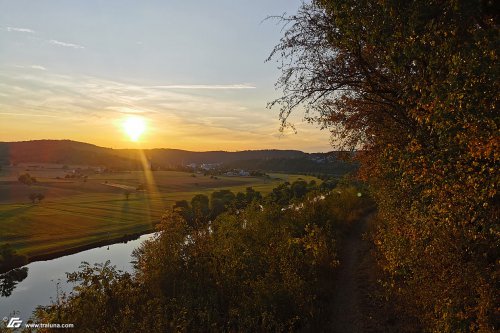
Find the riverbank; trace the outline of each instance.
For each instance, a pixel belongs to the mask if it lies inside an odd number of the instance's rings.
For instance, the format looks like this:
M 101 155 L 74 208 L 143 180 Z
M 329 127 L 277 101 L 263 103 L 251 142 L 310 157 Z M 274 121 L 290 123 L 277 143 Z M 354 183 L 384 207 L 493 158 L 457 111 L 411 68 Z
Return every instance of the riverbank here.
M 126 243 L 133 240 L 137 239 L 143 235 L 153 233 L 155 229 L 151 228 L 143 231 L 130 234 L 125 234 L 119 237 L 112 238 L 104 240 L 100 240 L 93 242 L 77 246 L 45 253 L 35 255 L 27 257 L 27 262 L 20 265 L 16 263 L 0 267 L 0 274 L 6 273 L 12 270 L 26 265 L 33 262 L 44 261 L 55 259 L 88 250 L 101 247 L 115 244 L 120 243 Z
M 244 191 L 248 187 L 265 194 L 284 181 L 292 182 L 300 177 L 306 181 L 319 180 L 310 176 L 275 174 L 270 179 L 266 177 L 230 177 L 220 176 L 215 179 L 207 175 L 170 171 L 156 171 L 149 180 L 143 172 L 111 173 L 90 175 L 85 181 L 70 178 L 64 179 L 66 171 L 58 169 L 53 172 L 46 169 L 30 171 L 31 175 L 37 178 L 37 183 L 30 186 L 21 183 L 11 176 L 25 171 L 26 167 L 7 168 L 0 172 L 0 247 L 4 245 L 19 256 L 26 256 L 30 262 L 52 258 L 101 245 L 111 244 L 122 239 L 123 235 L 135 235 L 149 232 L 166 211 L 172 208 L 177 201 L 190 201 L 196 194 L 204 194 L 208 196 L 214 191 L 223 188 L 228 189 L 235 193 Z M 0 273 L 26 264 L 26 260 L 14 263 L 10 255 L 7 261 L 0 252 Z M 31 193 L 41 193 L 46 197 L 41 202 L 28 202 L 28 198 Z M 128 191 L 143 186 L 147 191 Z

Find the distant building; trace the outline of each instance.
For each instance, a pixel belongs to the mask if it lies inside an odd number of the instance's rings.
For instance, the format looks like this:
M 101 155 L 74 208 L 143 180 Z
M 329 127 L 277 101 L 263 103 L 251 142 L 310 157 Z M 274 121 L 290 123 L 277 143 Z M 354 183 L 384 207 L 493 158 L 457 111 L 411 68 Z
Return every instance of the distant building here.
M 230 171 L 223 174 L 226 176 L 250 176 L 250 173 L 248 171 L 242 170 L 233 170 L 235 171 Z
M 200 168 L 207 171 L 210 170 L 216 169 L 220 164 L 221 163 L 204 163 L 200 165 Z

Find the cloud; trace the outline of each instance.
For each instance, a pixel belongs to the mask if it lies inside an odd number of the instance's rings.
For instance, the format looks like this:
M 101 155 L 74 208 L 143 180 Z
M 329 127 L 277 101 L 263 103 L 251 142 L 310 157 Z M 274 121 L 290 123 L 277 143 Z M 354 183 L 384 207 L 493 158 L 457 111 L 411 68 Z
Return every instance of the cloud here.
M 219 84 L 200 85 L 196 84 L 197 85 L 167 85 L 153 86 L 148 88 L 155 89 L 222 89 L 220 90 L 229 89 L 255 89 L 256 87 L 252 85 L 244 84 L 219 85 Z
M 16 116 L 35 117 L 43 117 L 58 118 L 58 116 L 54 115 L 45 114 L 27 113 L 20 113 L 4 112 L 0 112 L 0 115 Z
M 248 133 L 252 131 L 263 131 L 262 121 L 269 121 L 269 117 L 249 112 L 248 107 L 238 100 L 219 93 L 223 89 L 251 89 L 252 86 L 242 84 L 226 85 L 201 85 L 201 89 L 215 89 L 203 96 L 193 93 L 200 85 L 171 85 L 167 87 L 184 87 L 179 90 L 172 88 L 161 88 L 113 81 L 87 76 L 69 77 L 45 71 L 39 73 L 21 72 L 4 75 L 0 74 L 0 89 L 4 89 L 9 95 L 5 100 L 6 106 L 3 111 L 0 105 L 0 112 L 11 109 L 24 110 L 28 113 L 34 110 L 59 114 L 64 119 L 84 120 L 90 117 L 101 119 L 114 119 L 125 114 L 141 114 L 152 118 L 155 126 L 167 121 L 172 131 L 180 131 L 182 127 L 193 135 L 208 126 L 214 130 L 224 128 Z
M 39 38 L 51 44 L 55 45 L 77 49 L 84 49 L 85 47 L 81 45 L 72 43 L 65 42 L 54 39 L 48 40 L 41 38 Z M 35 34 L 34 30 L 28 28 L 12 27 L 11 28 L 10 26 L 5 28 L 5 31 L 10 32 L 17 32 L 24 33 Z
M 45 71 L 47 70 L 46 68 L 40 65 L 31 65 L 30 68 L 33 69 Z
M 47 68 L 43 66 L 34 64 L 34 65 L 27 66 L 19 65 L 14 65 L 12 66 L 16 68 L 27 69 L 32 69 L 44 71 L 47 71 Z
M 278 135 L 279 122 L 276 116 L 265 109 L 264 102 L 261 107 L 249 104 L 244 97 L 249 90 L 239 90 L 239 94 L 225 94 L 223 89 L 252 89 L 235 87 L 253 87 L 247 84 L 221 85 L 217 84 L 205 85 L 183 85 L 151 86 L 115 81 L 89 76 L 80 75 L 70 76 L 57 74 L 51 71 L 28 71 L 8 70 L 0 73 L 0 91 L 5 94 L 0 99 L 0 114 L 28 117 L 32 113 L 38 120 L 48 116 L 55 117 L 54 122 L 37 128 L 36 131 L 44 131 L 54 136 L 61 131 L 60 137 L 68 137 L 107 146 L 126 146 L 127 144 L 122 137 L 121 120 L 128 115 L 135 114 L 145 117 L 149 123 L 149 141 L 151 146 L 183 148 L 193 150 L 278 148 L 285 149 L 294 148 L 312 150 L 327 150 L 329 139 L 327 133 L 321 133 L 307 125 L 295 124 L 300 128 L 299 135 L 286 133 Z M 202 94 L 195 90 L 189 89 L 216 89 L 206 91 Z M 34 126 L 35 120 L 27 120 L 27 125 Z M 323 143 L 326 148 L 317 149 Z M 16 132 L 8 134 L 14 138 Z M 10 110 L 16 110 L 15 114 Z
M 69 43 L 56 40 L 52 39 L 53 40 L 49 40 L 49 43 L 60 46 L 73 48 L 76 49 L 83 49 L 86 47 L 77 44 Z
M 35 31 L 31 29 L 26 28 L 10 27 L 6 27 L 6 29 L 5 30 L 9 32 L 14 32 L 31 33 L 31 34 L 35 33 Z
M 109 106 L 104 109 L 109 110 L 115 111 L 122 114 L 152 114 L 157 113 L 157 112 L 150 110 L 146 110 L 142 108 L 135 107 L 135 108 L 120 106 Z

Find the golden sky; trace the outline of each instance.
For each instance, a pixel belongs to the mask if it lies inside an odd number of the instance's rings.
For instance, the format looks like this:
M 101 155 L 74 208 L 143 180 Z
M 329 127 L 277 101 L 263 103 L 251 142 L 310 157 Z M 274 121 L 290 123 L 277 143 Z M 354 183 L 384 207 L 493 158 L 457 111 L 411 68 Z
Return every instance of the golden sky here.
M 279 131 L 278 109 L 268 110 L 265 105 L 280 95 L 273 86 L 279 76 L 278 63 L 264 61 L 281 36 L 281 27 L 274 22 L 263 22 L 266 16 L 296 11 L 300 0 L 238 2 L 223 0 L 216 2 L 161 1 L 141 2 L 102 1 L 92 0 L 77 2 L 31 1 L 29 6 L 23 1 L 5 2 L 0 16 L 0 141 L 15 141 L 41 139 L 67 139 L 115 148 L 141 147 L 146 148 L 174 148 L 201 151 L 209 150 L 294 149 L 312 152 L 331 150 L 328 133 L 302 121 L 303 114 L 299 110 L 293 117 L 298 133 Z M 146 129 L 136 143 L 124 132 L 123 123 L 130 115 L 144 119 Z

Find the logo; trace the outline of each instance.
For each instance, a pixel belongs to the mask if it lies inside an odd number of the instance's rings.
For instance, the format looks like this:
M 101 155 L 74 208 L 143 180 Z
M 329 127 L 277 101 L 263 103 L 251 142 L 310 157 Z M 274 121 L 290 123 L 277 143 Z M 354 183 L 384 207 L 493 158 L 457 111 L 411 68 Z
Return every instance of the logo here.
M 16 317 L 12 317 L 8 323 L 7 326 L 7 328 L 19 328 L 21 325 L 22 324 L 22 320 L 19 319 L 21 318 Z

